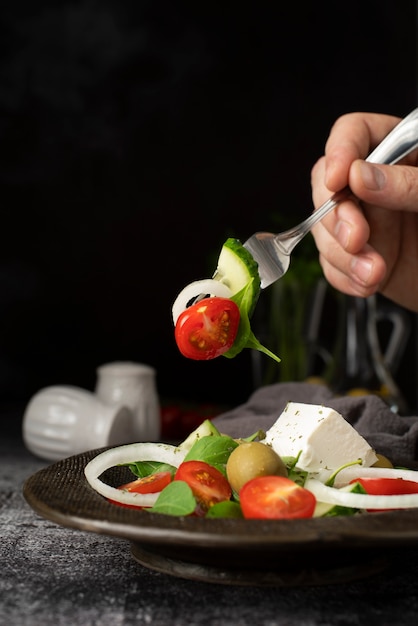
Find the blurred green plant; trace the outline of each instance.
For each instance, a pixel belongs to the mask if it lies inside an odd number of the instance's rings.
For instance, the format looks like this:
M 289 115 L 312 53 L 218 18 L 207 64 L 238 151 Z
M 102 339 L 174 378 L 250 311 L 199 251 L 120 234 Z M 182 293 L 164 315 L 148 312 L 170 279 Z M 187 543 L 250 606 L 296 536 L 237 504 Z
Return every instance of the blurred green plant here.
M 253 323 L 255 331 L 269 349 L 275 352 L 282 359 L 278 365 L 268 359 L 257 360 L 261 371 L 259 378 L 260 384 L 270 384 L 274 382 L 297 381 L 305 380 L 308 374 L 308 347 L 306 337 L 306 329 L 313 293 L 322 275 L 322 270 L 318 259 L 318 255 L 312 235 L 308 235 L 292 254 L 291 262 L 288 272 L 278 281 L 266 289 L 261 295 L 254 317 Z

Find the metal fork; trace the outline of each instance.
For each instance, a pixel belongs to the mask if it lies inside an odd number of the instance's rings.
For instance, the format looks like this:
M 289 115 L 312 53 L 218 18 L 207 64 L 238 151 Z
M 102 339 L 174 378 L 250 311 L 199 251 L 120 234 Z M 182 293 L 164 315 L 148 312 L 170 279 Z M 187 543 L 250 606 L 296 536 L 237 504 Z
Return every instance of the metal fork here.
M 264 289 L 282 277 L 288 270 L 290 263 L 290 255 L 295 247 L 311 229 L 341 202 L 351 195 L 351 190 L 347 187 L 336 193 L 306 219 L 296 226 L 288 230 L 278 234 L 266 232 L 259 232 L 252 235 L 243 245 L 251 254 L 258 264 L 258 269 L 261 281 L 261 288 Z M 370 154 L 367 158 L 368 162 L 392 165 L 408 154 L 418 146 L 418 108 L 416 108 L 397 125 Z

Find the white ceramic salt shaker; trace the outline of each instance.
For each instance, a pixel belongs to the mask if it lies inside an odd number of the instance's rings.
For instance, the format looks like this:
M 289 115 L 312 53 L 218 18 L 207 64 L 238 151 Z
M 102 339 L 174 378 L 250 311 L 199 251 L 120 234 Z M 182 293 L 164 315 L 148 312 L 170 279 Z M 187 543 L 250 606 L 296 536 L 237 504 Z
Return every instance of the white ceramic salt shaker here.
M 131 409 L 133 416 L 133 430 L 136 441 L 158 441 L 161 432 L 160 407 L 156 385 L 156 372 L 154 368 L 145 364 L 126 361 L 117 361 L 105 364 L 97 368 L 97 380 L 95 392 L 99 399 L 110 406 L 126 406 Z
M 23 416 L 22 433 L 25 445 L 35 455 L 51 461 L 59 460 L 92 449 L 129 443 L 134 440 L 132 412 L 127 406 L 110 406 L 102 401 L 92 392 L 75 386 L 67 385 L 58 385 L 44 388 L 34 394 L 28 403 Z

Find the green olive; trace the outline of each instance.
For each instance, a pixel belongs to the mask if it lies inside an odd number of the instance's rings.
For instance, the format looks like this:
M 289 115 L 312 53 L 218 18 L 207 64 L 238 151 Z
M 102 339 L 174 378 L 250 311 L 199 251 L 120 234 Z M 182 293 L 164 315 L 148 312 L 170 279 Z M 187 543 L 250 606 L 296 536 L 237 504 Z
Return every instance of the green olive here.
M 254 478 L 260 476 L 274 475 L 283 476 L 287 476 L 287 469 L 284 463 L 278 454 L 274 451 L 272 447 L 259 442 L 243 442 L 234 449 L 230 455 L 226 467 L 227 477 L 232 489 L 238 493 L 245 483 Z
M 393 468 L 393 464 L 392 463 L 388 458 L 383 455 L 376 453 L 376 455 L 378 459 L 373 465 L 373 467 L 392 468 Z

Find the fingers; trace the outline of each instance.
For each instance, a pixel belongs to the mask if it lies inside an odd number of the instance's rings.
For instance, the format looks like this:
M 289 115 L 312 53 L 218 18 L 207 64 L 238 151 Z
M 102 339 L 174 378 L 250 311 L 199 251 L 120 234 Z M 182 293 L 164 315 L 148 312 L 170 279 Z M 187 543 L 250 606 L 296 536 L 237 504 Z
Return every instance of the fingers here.
M 393 165 L 395 166 L 370 164 L 361 160 L 355 160 L 349 170 L 348 184 L 355 195 L 364 202 L 388 209 L 418 212 L 418 168 L 407 165 Z
M 350 166 L 352 162 L 358 159 L 365 159 L 371 151 L 394 127 L 400 121 L 397 117 L 372 113 L 351 113 L 342 116 L 334 123 L 325 148 L 326 161 L 325 184 L 332 191 L 338 191 L 348 184 Z
M 329 245 L 324 248 L 325 253 L 320 253 L 319 259 L 325 277 L 330 284 L 334 286 L 340 291 L 348 295 L 360 297 L 367 297 L 379 291 L 382 282 L 386 274 L 386 266 L 383 258 L 367 245 L 360 254 L 354 255 L 344 252 L 339 246 L 333 247 L 332 240 Z
M 313 228 L 312 232 L 320 255 L 319 259 L 325 276 L 330 283 L 341 291 L 349 295 L 365 297 L 377 292 L 386 274 L 386 265 L 381 255 L 368 243 L 370 236 L 370 227 L 362 209 L 356 200 L 347 200 L 335 208 L 332 212 Z M 324 175 L 327 161 L 323 158 L 317 162 L 312 170 L 312 185 L 314 205 L 318 207 L 331 196 L 331 191 L 324 185 Z
M 313 229 L 313 233 L 320 252 L 325 253 L 325 249 L 330 245 L 332 239 L 336 240 L 346 252 L 353 254 L 359 253 L 368 241 L 370 233 L 369 225 L 358 203 L 354 199 L 343 202 L 338 206 Z M 326 165 L 325 158 L 321 158 L 317 163 L 312 170 L 311 180 L 313 200 L 314 204 L 317 208 L 333 194 L 324 184 L 324 178 Z
M 330 283 L 341 291 L 350 295 L 366 297 L 378 291 L 386 275 L 387 266 L 381 254 L 368 243 L 369 226 L 362 213 L 357 206 L 350 202 L 346 202 L 335 209 L 331 227 L 321 222 L 312 230 L 319 253 L 319 259 L 325 276 Z
M 418 150 L 404 158 L 400 163 L 392 166 L 368 163 L 364 159 L 398 122 L 399 118 L 378 114 L 356 113 L 343 116 L 334 124 L 326 145 L 325 154 L 312 168 L 311 178 L 313 202 L 317 209 L 335 192 L 348 186 L 354 195 L 348 200 L 343 202 L 313 228 L 312 232 L 319 252 L 319 258 L 325 277 L 335 288 L 349 295 L 364 297 L 380 292 L 397 302 L 414 310 L 418 310 L 418 299 L 415 295 L 417 279 L 413 269 L 418 259 Z

